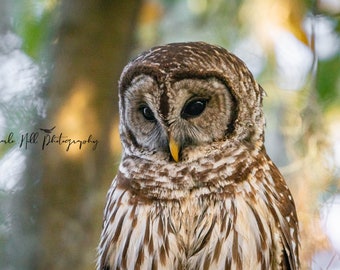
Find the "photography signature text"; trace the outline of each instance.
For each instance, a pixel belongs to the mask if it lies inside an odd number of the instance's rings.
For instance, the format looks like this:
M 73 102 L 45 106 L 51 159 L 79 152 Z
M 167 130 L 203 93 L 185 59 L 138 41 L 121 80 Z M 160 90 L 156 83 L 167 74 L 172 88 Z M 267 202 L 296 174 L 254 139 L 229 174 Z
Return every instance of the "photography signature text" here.
M 91 147 L 93 151 L 97 148 L 99 141 L 91 134 L 83 138 L 72 138 L 66 135 L 61 132 L 55 132 L 56 125 L 49 129 L 44 128 L 40 128 L 39 131 L 27 132 L 22 133 L 16 136 L 14 132 L 10 132 L 6 137 L 0 140 L 0 144 L 18 144 L 18 148 L 28 149 L 30 145 L 39 145 L 41 148 L 41 150 L 45 150 L 52 145 L 57 145 L 63 147 L 67 153 L 71 148 L 83 149 L 86 145 Z

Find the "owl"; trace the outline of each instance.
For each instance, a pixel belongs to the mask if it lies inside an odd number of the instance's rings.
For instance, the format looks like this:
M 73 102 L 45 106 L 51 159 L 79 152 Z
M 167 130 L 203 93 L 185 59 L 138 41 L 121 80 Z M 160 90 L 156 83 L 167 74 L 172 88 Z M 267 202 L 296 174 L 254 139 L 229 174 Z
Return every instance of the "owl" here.
M 128 269 L 214 269 L 299 269 L 299 239 L 298 222 L 293 198 L 280 172 L 267 155 L 264 144 L 264 130 L 265 122 L 262 109 L 264 91 L 241 60 L 223 48 L 201 42 L 171 43 L 156 47 L 139 55 L 124 68 L 119 83 L 120 136 L 123 148 L 122 158 L 118 172 L 108 192 L 98 253 L 97 270 Z

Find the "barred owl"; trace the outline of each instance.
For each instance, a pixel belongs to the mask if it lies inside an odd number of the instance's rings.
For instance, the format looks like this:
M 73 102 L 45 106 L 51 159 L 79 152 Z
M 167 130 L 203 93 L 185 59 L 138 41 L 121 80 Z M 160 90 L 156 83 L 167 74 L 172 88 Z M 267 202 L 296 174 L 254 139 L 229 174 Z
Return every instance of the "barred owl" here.
M 122 159 L 116 176 L 108 193 L 100 242 L 97 269 L 104 270 L 115 269 L 299 269 L 298 248 L 298 223 L 293 198 L 281 174 L 266 153 L 264 145 L 264 118 L 262 110 L 263 89 L 256 83 L 252 75 L 243 62 L 225 49 L 200 42 L 172 44 L 156 47 L 141 54 L 127 65 L 122 73 L 119 85 L 120 133 L 123 149 Z

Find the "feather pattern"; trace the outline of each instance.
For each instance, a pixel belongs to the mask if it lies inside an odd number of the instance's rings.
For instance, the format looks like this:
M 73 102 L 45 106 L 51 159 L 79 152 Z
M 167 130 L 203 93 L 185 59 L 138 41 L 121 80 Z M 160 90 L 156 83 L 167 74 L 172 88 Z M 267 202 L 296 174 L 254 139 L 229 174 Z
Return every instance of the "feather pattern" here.
M 239 154 L 241 146 L 232 151 L 229 145 L 227 158 L 220 154 L 220 159 L 212 161 L 210 155 L 190 163 L 177 164 L 175 175 L 168 164 L 151 165 L 154 169 L 141 178 L 138 173 L 146 165 L 144 160 L 133 157 L 126 157 L 108 194 L 102 239 L 100 246 L 100 269 L 105 269 L 105 265 L 110 265 L 110 269 L 167 269 L 286 269 L 279 266 L 285 258 L 289 261 L 289 269 L 298 269 L 298 262 L 296 256 L 298 245 L 297 231 L 291 231 L 289 224 L 293 222 L 297 225 L 296 213 L 290 192 L 274 164 L 260 152 L 255 156 L 250 155 L 247 150 Z M 243 172 L 231 165 L 235 163 L 247 165 Z M 222 177 L 218 179 L 209 179 L 211 169 Z M 272 189 L 281 190 L 276 197 L 276 192 L 266 192 Z M 169 173 L 159 178 L 160 171 Z M 228 158 L 228 156 L 237 156 L 236 160 Z M 238 174 L 238 181 L 233 180 Z M 274 181 L 273 174 L 277 176 Z
M 279 171 L 267 155 L 264 145 L 264 119 L 262 109 L 262 98 L 264 93 L 242 61 L 223 48 L 200 42 L 170 44 L 153 48 L 141 54 L 124 68 L 119 84 L 120 132 L 123 148 L 123 154 L 119 169 L 108 193 L 100 242 L 98 249 L 97 270 L 134 269 L 183 269 L 187 270 L 248 269 L 299 269 L 299 232 L 297 216 L 293 199 L 287 185 Z

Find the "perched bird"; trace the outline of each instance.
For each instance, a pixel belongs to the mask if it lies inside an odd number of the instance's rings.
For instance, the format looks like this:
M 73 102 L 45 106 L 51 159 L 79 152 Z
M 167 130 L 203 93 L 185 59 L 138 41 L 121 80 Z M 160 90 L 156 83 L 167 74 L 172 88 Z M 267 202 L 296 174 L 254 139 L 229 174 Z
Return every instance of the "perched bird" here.
M 262 110 L 264 91 L 241 60 L 223 48 L 200 42 L 170 44 L 153 48 L 143 53 L 129 63 L 122 72 L 119 84 L 120 130 L 123 152 L 118 172 L 108 193 L 100 242 L 97 269 L 104 270 L 125 269 L 299 269 L 299 235 L 298 222 L 293 198 L 280 172 L 267 155 L 264 144 L 264 128 L 265 122 Z

